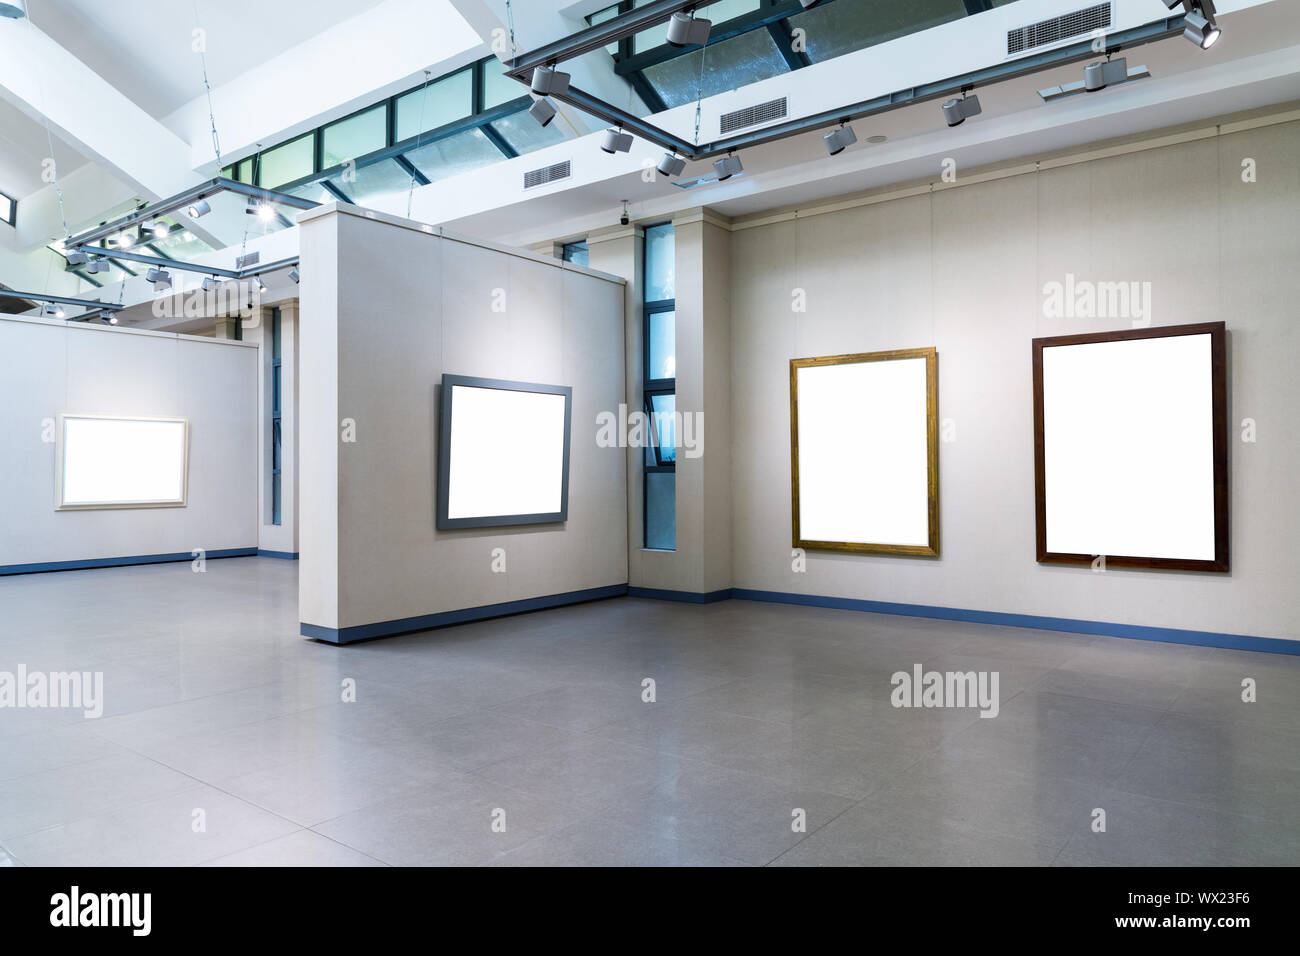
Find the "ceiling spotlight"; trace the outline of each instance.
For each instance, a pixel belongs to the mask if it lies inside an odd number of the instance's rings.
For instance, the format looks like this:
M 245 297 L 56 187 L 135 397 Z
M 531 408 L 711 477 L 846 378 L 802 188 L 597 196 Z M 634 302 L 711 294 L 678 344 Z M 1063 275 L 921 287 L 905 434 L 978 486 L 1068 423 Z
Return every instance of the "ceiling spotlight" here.
M 729 155 L 716 160 L 713 164 L 718 177 L 718 181 L 724 181 L 739 173 L 743 172 L 743 167 L 740 157 L 733 155 Z
M 86 271 L 91 274 L 106 273 L 109 271 L 110 263 L 102 259 L 92 258 L 86 264 Z
M 65 313 L 61 306 L 56 303 L 51 302 L 46 304 L 43 311 L 45 315 L 52 316 L 56 318 L 65 318 Z
M 539 99 L 534 101 L 528 112 L 543 127 L 548 126 L 556 116 L 557 110 L 555 106 L 547 99 Z
M 89 259 L 88 253 L 81 249 L 76 249 L 67 253 L 66 260 L 69 265 L 82 265 L 87 263 Z
M 254 286 L 259 293 L 264 293 L 267 291 L 267 287 L 260 277 L 261 276 L 254 276 L 253 281 Z
M 713 21 L 701 18 L 695 18 L 692 11 L 680 11 L 673 14 L 669 22 L 667 33 L 667 42 L 673 47 L 702 46 L 707 43 Z
M 1203 49 L 1209 49 L 1220 38 L 1221 30 L 1211 17 L 1207 17 L 1200 7 L 1195 7 L 1191 12 L 1187 13 L 1184 19 L 1184 37 L 1196 43 Z
M 115 242 L 116 246 L 120 249 L 129 249 L 135 244 L 136 238 L 131 234 L 124 231 L 117 236 Z
M 829 156 L 837 155 L 850 145 L 856 144 L 857 140 L 854 130 L 846 123 L 838 129 L 829 132 L 823 137 Z
M 959 125 L 969 117 L 980 114 L 982 110 L 978 97 L 973 95 L 968 97 L 964 94 L 959 98 L 953 98 L 943 103 L 942 110 L 948 126 L 953 127 Z
M 289 271 L 288 275 L 291 280 L 296 284 L 300 282 L 300 274 L 298 268 L 294 268 Z
M 160 219 L 147 224 L 145 228 L 153 234 L 157 238 L 164 238 L 170 233 L 170 225 Z
M 602 141 L 601 148 L 605 153 L 612 154 L 619 152 L 629 152 L 633 141 L 632 135 L 625 133 L 620 129 L 611 128 L 606 130 Z
M 214 276 L 203 279 L 202 283 L 202 290 L 205 292 L 215 292 L 220 286 L 221 282 L 217 277 Z
M 543 66 L 539 66 L 534 69 L 531 84 L 532 92 L 541 96 L 556 95 L 562 95 L 568 90 L 572 74 L 556 70 L 554 63 Z
M 211 211 L 211 206 L 205 199 L 199 199 L 188 207 L 187 213 L 190 218 L 195 219 L 200 218 Z
M 1084 90 L 1090 92 L 1100 91 L 1110 85 L 1124 82 L 1129 78 L 1126 58 L 1122 57 L 1112 60 L 1100 61 L 1086 65 L 1084 72 Z
M 172 283 L 172 278 L 170 274 L 163 269 L 152 268 L 147 271 L 146 276 L 147 281 L 154 284 L 156 289 L 159 286 L 170 287 Z
M 677 156 L 672 152 L 666 152 L 657 167 L 658 172 L 663 175 L 671 177 L 680 175 L 685 170 L 686 160 Z

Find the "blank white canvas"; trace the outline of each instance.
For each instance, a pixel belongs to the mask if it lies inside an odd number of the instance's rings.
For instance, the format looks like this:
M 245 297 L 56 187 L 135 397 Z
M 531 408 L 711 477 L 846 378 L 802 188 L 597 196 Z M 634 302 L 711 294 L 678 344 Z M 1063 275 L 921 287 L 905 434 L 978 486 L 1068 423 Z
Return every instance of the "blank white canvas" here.
M 797 368 L 798 457 L 800 538 L 813 541 L 925 546 L 929 545 L 927 396 L 926 359 L 913 358 Z
M 61 506 L 109 506 L 184 502 L 186 455 L 186 422 L 173 420 L 139 420 L 85 417 L 64 417 L 62 459 L 63 469 Z
M 449 519 L 559 513 L 562 507 L 566 399 L 564 395 L 453 385 L 448 482 L 448 515 Z
M 1047 347 L 1042 350 L 1046 527 L 1046 545 L 1049 552 L 1207 560 L 1215 559 L 1211 335 L 1203 334 Z

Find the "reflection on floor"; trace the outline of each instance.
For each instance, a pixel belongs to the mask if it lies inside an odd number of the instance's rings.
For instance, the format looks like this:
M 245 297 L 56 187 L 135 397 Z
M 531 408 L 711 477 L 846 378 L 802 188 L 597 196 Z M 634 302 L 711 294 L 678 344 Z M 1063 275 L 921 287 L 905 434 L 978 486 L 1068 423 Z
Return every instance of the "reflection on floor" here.
M 158 864 L 720 864 L 1300 864 L 1300 658 L 735 601 L 703 607 L 621 598 L 341 648 L 298 638 L 294 563 L 248 558 L 210 561 L 202 575 L 181 564 L 0 578 L 0 672 L 90 671 L 104 674 L 104 715 L 96 720 L 70 709 L 0 708 L 0 865 Z M 1000 713 L 985 720 L 973 709 L 903 709 L 890 706 L 891 674 L 924 670 L 999 673 Z M 1242 703 L 1242 679 L 1257 681 L 1258 702 Z M 343 702 L 345 680 L 355 681 L 355 702 Z

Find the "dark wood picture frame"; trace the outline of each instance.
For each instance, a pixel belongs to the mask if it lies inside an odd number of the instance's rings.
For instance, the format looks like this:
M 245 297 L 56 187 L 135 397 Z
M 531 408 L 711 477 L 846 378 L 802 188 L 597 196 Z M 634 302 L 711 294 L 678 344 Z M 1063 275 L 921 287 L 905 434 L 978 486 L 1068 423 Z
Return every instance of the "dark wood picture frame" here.
M 1113 567 L 1213 572 L 1229 572 L 1229 509 L 1226 323 L 1216 322 L 1036 338 L 1032 342 L 1036 531 L 1036 560 L 1041 563 L 1089 565 L 1098 557 L 1104 557 L 1106 568 Z M 1214 560 L 1167 558 L 1137 555 L 1097 555 L 1047 551 L 1047 523 L 1043 357 L 1044 348 L 1167 337 L 1206 335 L 1210 335 L 1213 460 Z
M 808 550 L 826 550 L 906 556 L 936 557 L 940 554 L 939 518 L 938 420 L 937 350 L 933 347 L 790 359 L 790 394 L 792 513 L 792 547 Z M 918 358 L 925 359 L 926 380 L 928 540 L 926 545 L 907 545 L 815 540 L 806 540 L 801 536 L 800 523 L 799 439 L 798 430 L 798 372 L 801 368 L 818 366 L 865 363 Z

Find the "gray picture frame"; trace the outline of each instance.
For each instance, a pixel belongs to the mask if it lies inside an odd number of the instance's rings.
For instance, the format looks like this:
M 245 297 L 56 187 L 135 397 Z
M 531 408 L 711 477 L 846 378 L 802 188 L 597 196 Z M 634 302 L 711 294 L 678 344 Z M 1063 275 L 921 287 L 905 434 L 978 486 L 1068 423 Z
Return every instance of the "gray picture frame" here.
M 442 530 L 561 523 L 567 521 L 571 440 L 572 387 L 448 374 L 443 374 L 440 388 L 438 479 L 436 528 Z M 560 511 L 547 513 L 496 515 L 453 518 L 449 516 L 451 427 L 453 415 L 454 390 L 455 386 L 483 388 L 544 394 L 556 394 L 564 396 L 564 436 Z

